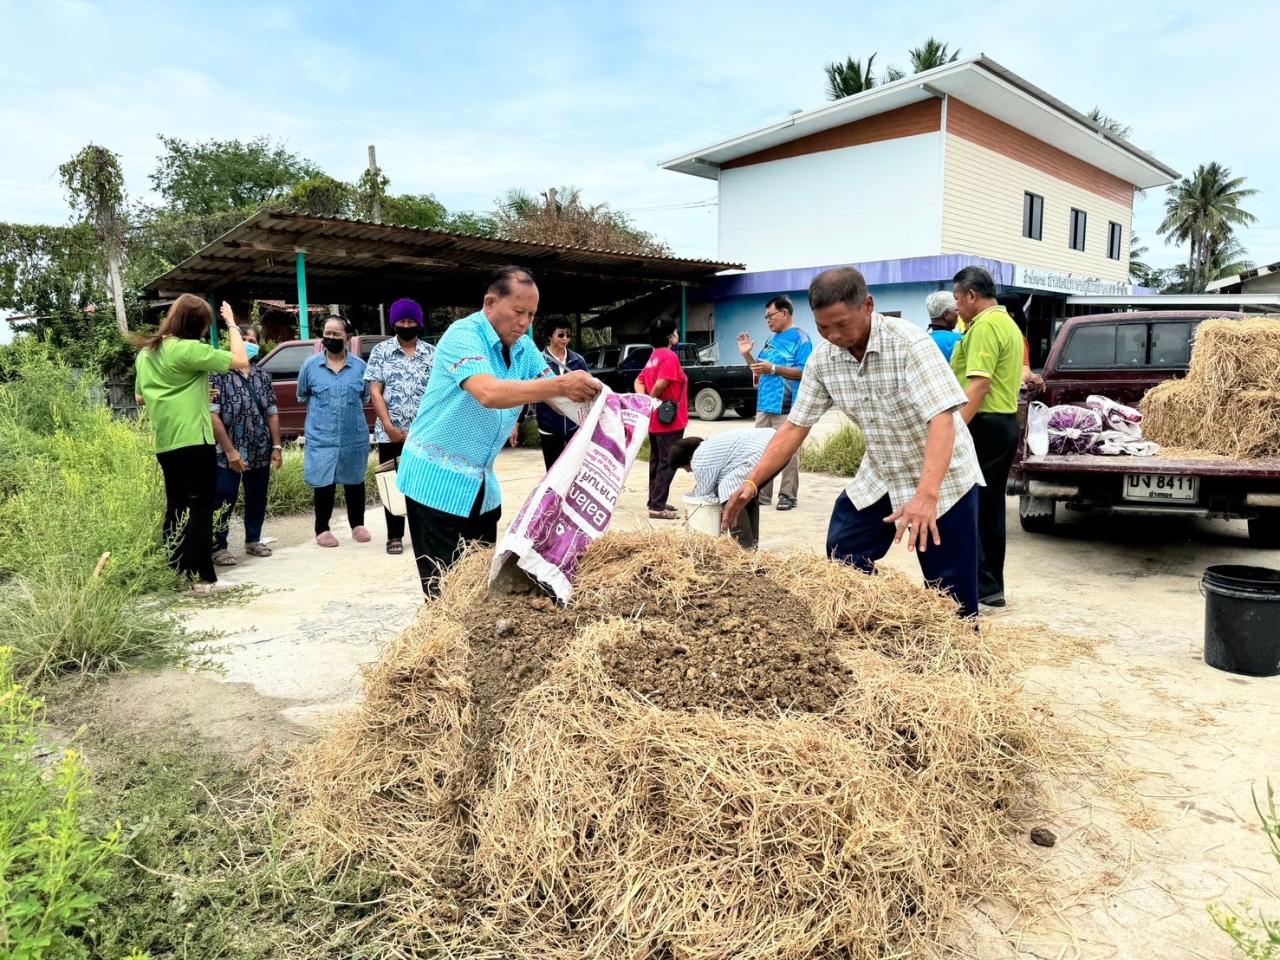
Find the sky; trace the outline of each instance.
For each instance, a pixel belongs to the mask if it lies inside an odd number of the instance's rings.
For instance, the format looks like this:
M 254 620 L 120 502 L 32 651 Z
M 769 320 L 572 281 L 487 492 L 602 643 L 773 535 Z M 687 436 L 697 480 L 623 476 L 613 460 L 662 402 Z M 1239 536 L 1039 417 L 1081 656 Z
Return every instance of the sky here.
M 0 221 L 63 223 L 70 218 L 55 168 L 91 140 L 121 154 L 131 198 L 154 201 L 149 180 L 159 149 L 157 133 L 198 140 L 270 135 L 340 179 L 358 178 L 371 142 L 394 192 L 432 193 L 450 209 L 488 210 L 507 188 L 577 184 L 589 203 L 608 202 L 687 257 L 716 257 L 715 182 L 660 170 L 657 163 L 823 104 L 825 62 L 878 52 L 877 65 L 906 63 L 906 51 L 933 34 L 968 56 L 984 53 L 1082 112 L 1096 106 L 1133 127 L 1132 141 L 1184 174 L 1199 164 L 1218 160 L 1261 192 L 1246 204 L 1260 222 L 1239 235 L 1258 264 L 1280 261 L 1280 135 L 1274 108 L 1280 88 L 1273 46 L 1280 33 L 1280 3 L 1242 2 L 1229 9 L 1188 1 L 1051 4 L 989 0 L 977 6 L 929 2 L 865 5 L 814 0 L 709 2 L 661 0 L 532 4 L 438 0 L 416 3 L 129 2 L 125 0 L 0 0 Z M 1135 231 L 1149 247 L 1148 262 L 1167 267 L 1185 256 L 1156 237 L 1165 195 L 1157 188 L 1136 201 Z

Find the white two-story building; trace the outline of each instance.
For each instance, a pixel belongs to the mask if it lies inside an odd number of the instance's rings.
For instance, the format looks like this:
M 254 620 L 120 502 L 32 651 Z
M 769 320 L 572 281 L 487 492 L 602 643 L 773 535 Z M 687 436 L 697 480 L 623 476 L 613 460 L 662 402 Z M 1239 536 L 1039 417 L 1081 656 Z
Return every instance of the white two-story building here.
M 714 325 L 711 338 L 728 345 L 742 329 L 764 338 L 763 305 L 773 294 L 790 293 L 797 304 L 797 322 L 813 331 L 804 293 L 812 277 L 830 266 L 853 264 L 866 275 L 880 309 L 925 325 L 924 297 L 934 290 L 949 289 L 955 271 L 973 262 L 987 267 L 1006 290 L 1028 294 L 1029 335 L 1037 354 L 1047 349 L 1055 301 L 1072 294 L 1130 295 L 1129 257 L 1134 191 L 1161 187 L 1177 178 L 1177 172 L 984 56 L 908 77 L 662 163 L 666 169 L 718 182 L 718 259 L 747 265 L 747 272 L 720 278 L 710 292 Z

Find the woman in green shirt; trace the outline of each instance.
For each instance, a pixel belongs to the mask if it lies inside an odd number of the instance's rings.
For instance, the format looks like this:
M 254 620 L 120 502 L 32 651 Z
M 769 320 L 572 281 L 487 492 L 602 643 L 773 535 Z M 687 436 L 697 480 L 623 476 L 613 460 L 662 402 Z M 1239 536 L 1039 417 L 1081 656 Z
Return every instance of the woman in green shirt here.
M 214 437 L 210 413 L 209 375 L 235 369 L 245 374 L 250 370 L 248 356 L 229 304 L 223 302 L 221 312 L 230 352 L 217 349 L 203 340 L 213 321 L 210 305 L 195 295 L 182 294 L 172 305 L 155 333 L 132 338 L 138 353 L 135 363 L 137 396 L 147 409 L 155 434 L 157 458 L 164 477 L 166 500 L 164 535 L 170 547 L 170 565 L 186 576 L 200 581 L 192 587 L 197 596 L 211 593 L 217 578 L 212 561 L 212 523 L 215 499 L 216 462 Z

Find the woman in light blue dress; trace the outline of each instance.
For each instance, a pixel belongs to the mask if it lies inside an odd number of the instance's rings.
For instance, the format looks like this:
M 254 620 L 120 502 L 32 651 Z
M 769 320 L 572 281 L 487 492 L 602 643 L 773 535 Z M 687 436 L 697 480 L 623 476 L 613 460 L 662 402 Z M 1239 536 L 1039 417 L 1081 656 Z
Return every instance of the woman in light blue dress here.
M 365 497 L 365 479 L 369 456 L 369 430 L 363 407 L 369 402 L 368 386 L 364 378 L 365 362 L 348 351 L 352 329 L 350 323 L 337 315 L 325 320 L 322 339 L 323 351 L 308 358 L 300 368 L 297 385 L 297 397 L 307 408 L 305 427 L 304 482 L 314 490 L 316 543 L 325 547 L 336 547 L 340 543 L 329 527 L 338 483 L 343 485 L 348 517 L 354 541 L 368 542 L 372 536 L 364 525 Z

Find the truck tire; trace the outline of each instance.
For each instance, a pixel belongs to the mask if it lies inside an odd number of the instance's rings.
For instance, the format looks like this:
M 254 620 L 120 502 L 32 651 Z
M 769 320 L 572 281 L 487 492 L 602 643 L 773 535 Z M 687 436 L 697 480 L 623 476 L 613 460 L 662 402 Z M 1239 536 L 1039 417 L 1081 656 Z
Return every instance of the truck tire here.
M 704 387 L 697 392 L 694 398 L 694 410 L 699 419 L 706 421 L 716 421 L 724 414 L 725 406 L 722 396 L 714 387 Z
M 1021 528 L 1028 533 L 1041 534 L 1048 534 L 1054 531 L 1056 524 L 1056 501 L 1046 498 L 1034 497 L 1024 494 L 1019 497 L 1019 520 Z
M 1270 510 L 1248 520 L 1249 541 L 1253 546 L 1272 549 L 1280 548 L 1280 510 Z
M 745 403 L 734 407 L 735 412 L 741 417 L 747 419 L 754 419 L 757 411 L 755 403 Z

